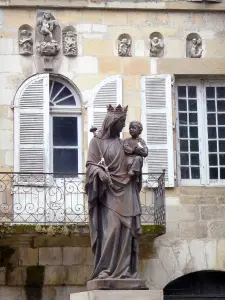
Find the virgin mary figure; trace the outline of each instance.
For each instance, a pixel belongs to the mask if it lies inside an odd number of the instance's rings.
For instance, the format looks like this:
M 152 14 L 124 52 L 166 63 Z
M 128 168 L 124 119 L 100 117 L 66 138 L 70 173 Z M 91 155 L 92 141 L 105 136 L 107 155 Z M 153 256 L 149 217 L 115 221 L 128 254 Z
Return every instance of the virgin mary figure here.
M 140 182 L 137 178 L 128 176 L 128 171 L 126 158 L 123 147 L 123 142 L 120 138 L 120 133 L 125 125 L 127 107 L 123 108 L 120 105 L 114 108 L 110 104 L 107 108 L 107 114 L 105 118 L 101 129 L 90 141 L 86 166 L 86 191 L 88 196 L 90 231 L 92 248 L 95 257 L 94 270 L 91 279 L 121 279 L 136 278 L 138 271 L 138 238 L 141 232 L 141 224 L 140 219 L 141 213 L 140 196 L 139 198 L 140 186 Z

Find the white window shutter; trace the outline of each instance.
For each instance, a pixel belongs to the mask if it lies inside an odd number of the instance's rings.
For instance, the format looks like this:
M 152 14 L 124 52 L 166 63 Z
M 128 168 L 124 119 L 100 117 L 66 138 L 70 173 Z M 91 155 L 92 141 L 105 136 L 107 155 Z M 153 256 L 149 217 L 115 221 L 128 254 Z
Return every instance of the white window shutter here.
M 107 105 L 111 104 L 112 106 L 116 106 L 119 104 L 123 105 L 122 104 L 122 77 L 120 75 L 116 75 L 105 78 L 99 85 L 98 85 L 94 88 L 93 92 L 92 101 L 89 107 L 88 108 L 88 131 L 92 126 L 97 127 L 97 130 L 100 130 L 107 111 Z M 89 132 L 88 138 L 89 142 L 90 140 L 93 136 L 93 134 Z
M 144 76 L 141 78 L 142 94 L 142 111 L 143 133 L 143 137 L 146 141 L 149 151 L 147 162 L 143 171 L 150 173 L 162 173 L 163 169 L 166 169 L 165 182 L 167 187 L 174 187 L 174 163 L 173 140 L 172 113 L 172 94 L 171 75 L 152 75 L 150 76 Z
M 14 142 L 15 143 L 14 168 L 15 172 L 44 173 L 49 172 L 49 74 L 40 74 L 27 80 L 18 90 L 14 104 L 14 119 L 15 123 Z

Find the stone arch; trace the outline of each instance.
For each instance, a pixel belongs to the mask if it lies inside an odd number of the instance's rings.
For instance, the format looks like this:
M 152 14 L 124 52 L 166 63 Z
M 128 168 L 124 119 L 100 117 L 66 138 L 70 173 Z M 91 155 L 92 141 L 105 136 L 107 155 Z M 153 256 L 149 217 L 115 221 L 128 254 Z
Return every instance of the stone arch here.
M 132 50 L 131 52 L 132 46 L 132 39 L 130 35 L 126 33 L 122 33 L 124 34 L 120 34 L 117 41 L 118 47 L 118 56 L 125 57 L 131 57 L 132 55 Z
M 202 40 L 199 34 L 197 33 L 191 33 L 187 36 L 186 41 L 186 57 L 193 58 L 201 58 L 202 56 L 203 49 L 202 48 Z
M 164 54 L 164 40 L 163 35 L 159 32 L 154 32 L 149 35 L 150 50 L 150 57 L 162 57 Z
M 191 299 L 195 300 L 197 296 L 199 300 L 207 299 L 204 297 L 208 299 L 215 299 L 217 295 L 221 298 L 223 296 L 223 300 L 225 296 L 225 272 L 221 271 L 211 270 L 203 270 L 201 271 L 193 272 L 182 276 L 172 281 L 165 286 L 163 291 L 164 293 L 164 299 L 167 300 L 179 299 L 183 299 L 182 296 Z

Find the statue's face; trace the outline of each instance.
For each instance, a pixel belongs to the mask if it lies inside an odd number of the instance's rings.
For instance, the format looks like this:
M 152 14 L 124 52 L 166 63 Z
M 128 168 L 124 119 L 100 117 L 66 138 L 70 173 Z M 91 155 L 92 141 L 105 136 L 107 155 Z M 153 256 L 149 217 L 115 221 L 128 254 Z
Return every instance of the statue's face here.
M 195 38 L 192 40 L 194 45 L 197 44 L 197 40 Z
M 47 20 L 48 18 L 48 21 L 51 17 L 49 13 L 45 13 L 45 15 L 44 15 Z
M 115 133 L 120 133 L 125 126 L 125 122 L 126 118 L 125 117 L 121 117 L 112 127 L 112 131 Z
M 129 131 L 130 135 L 134 138 L 137 138 L 140 134 L 141 133 L 140 128 L 138 124 L 134 122 L 135 123 L 131 123 L 129 127 Z
M 158 38 L 156 37 L 154 37 L 153 40 L 156 44 L 158 42 Z

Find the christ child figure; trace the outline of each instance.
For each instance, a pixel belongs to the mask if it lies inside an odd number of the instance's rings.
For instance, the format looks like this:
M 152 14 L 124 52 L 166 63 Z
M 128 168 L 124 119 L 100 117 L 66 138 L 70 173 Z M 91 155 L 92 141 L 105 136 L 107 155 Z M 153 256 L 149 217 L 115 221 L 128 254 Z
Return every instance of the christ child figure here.
M 140 121 L 131 121 L 129 127 L 129 132 L 131 136 L 131 137 L 124 140 L 124 151 L 127 157 L 128 169 L 128 173 L 130 176 L 139 175 L 141 174 L 143 163 L 143 158 L 147 157 L 148 155 L 148 150 L 147 146 L 145 142 L 140 136 L 141 132 L 142 134 L 143 127 Z

